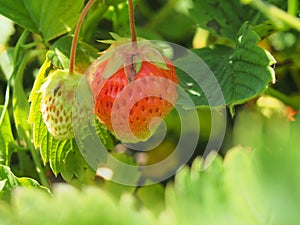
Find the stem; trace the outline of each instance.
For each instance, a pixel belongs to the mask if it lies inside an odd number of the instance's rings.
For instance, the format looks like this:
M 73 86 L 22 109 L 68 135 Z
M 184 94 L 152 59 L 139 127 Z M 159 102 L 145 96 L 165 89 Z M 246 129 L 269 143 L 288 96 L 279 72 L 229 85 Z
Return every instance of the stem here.
M 27 143 L 30 143 L 29 147 L 31 155 L 33 159 L 35 166 L 35 168 L 38 174 L 42 185 L 48 188 L 48 189 L 52 189 L 51 188 L 48 181 L 43 167 L 41 163 L 39 155 L 38 155 L 36 150 L 32 144 L 30 140 L 26 139 Z
M 75 67 L 75 62 L 76 54 L 77 44 L 79 36 L 80 29 L 84 19 L 89 9 L 93 4 L 96 0 L 89 0 L 89 1 L 84 8 L 81 14 L 80 15 L 77 25 L 75 29 L 74 36 L 72 42 L 70 56 L 70 67 L 69 71 L 72 75 L 74 73 Z
M 9 81 L 6 88 L 5 99 L 5 100 L 2 112 L 1 111 L 0 122 L 0 126 L 2 125 L 6 111 L 8 107 L 10 96 L 10 81 Z
M 298 6 L 299 2 L 298 4 L 298 0 L 288 0 L 288 13 L 293 16 L 297 16 Z
M 22 33 L 19 39 L 16 44 L 14 51 L 13 57 L 14 69 L 18 66 L 17 65 L 21 49 L 22 46 L 25 42 L 29 34 L 29 32 L 26 28 Z
M 136 65 L 133 63 L 133 59 L 134 57 L 137 52 L 138 47 L 137 44 L 137 40 L 135 26 L 134 11 L 133 2 L 132 0 L 128 0 L 129 18 L 130 27 L 131 37 L 132 46 L 133 50 L 133 54 L 126 56 L 125 62 L 126 66 L 125 68 L 125 72 L 130 82 L 133 80 L 136 75 Z
M 136 34 L 135 26 L 134 15 L 134 11 L 133 4 L 132 0 L 128 0 L 129 14 L 130 30 L 131 34 L 131 38 L 132 42 L 136 43 L 135 42 L 137 41 Z
M 241 0 L 242 3 L 246 4 L 250 4 L 255 8 L 261 12 L 267 17 L 271 20 L 272 20 L 274 24 L 278 26 L 279 28 L 284 29 L 288 27 L 300 31 L 300 21 L 298 18 L 291 15 L 279 8 L 269 3 L 265 2 L 261 0 Z
M 299 110 L 300 107 L 299 102 L 294 100 L 282 93 L 274 89 L 269 87 L 267 91 L 266 90 L 266 94 L 270 95 L 280 100 L 287 105 L 291 106 L 292 107 L 297 110 Z
M 293 78 L 294 82 L 298 89 L 299 91 L 300 89 L 300 78 L 298 73 L 298 69 L 296 68 L 291 68 L 290 70 L 292 78 Z

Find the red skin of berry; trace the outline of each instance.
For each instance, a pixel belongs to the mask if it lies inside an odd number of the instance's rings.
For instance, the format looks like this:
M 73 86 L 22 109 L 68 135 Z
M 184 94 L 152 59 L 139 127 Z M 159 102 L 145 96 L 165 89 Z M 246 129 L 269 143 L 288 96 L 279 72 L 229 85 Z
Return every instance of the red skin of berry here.
M 123 142 L 134 142 L 147 140 L 151 135 L 151 130 L 153 131 L 157 128 L 161 121 L 159 120 L 153 121 L 154 117 L 163 119 L 171 110 L 177 99 L 177 88 L 178 80 L 174 66 L 171 62 L 164 58 L 168 69 L 161 68 L 154 64 L 147 61 L 141 61 L 141 67 L 131 83 L 126 74 L 125 68 L 121 67 L 117 72 L 107 79 L 103 79 L 102 75 L 105 69 L 106 61 L 103 62 L 91 68 L 87 74 L 87 78 L 89 82 L 94 95 L 95 105 L 95 113 L 99 120 Z M 152 129 L 149 129 L 150 123 Z

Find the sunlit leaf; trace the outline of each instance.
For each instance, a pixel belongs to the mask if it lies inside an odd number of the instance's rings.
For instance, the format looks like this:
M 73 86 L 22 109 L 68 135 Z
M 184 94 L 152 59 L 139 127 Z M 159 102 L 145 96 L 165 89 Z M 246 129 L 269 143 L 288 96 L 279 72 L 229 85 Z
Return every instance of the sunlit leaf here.
M 263 23 L 255 26 L 254 25 L 253 29 L 261 38 L 262 39 L 263 39 L 269 36 L 276 31 L 276 27 L 269 21 L 267 21 Z
M 77 146 L 75 141 L 72 141 L 71 145 L 72 149 L 68 154 L 61 165 L 61 169 L 60 167 L 62 177 L 70 183 L 74 185 L 75 186 L 79 186 L 79 187 L 85 184 L 91 183 L 95 176 L 96 172 L 88 165 Z
M 143 205 L 152 210 L 154 214 L 158 215 L 163 211 L 165 206 L 164 195 L 164 187 L 160 184 L 153 184 L 155 185 L 146 186 L 139 188 L 137 192 L 137 196 L 138 196 Z
M 232 225 L 247 224 L 251 225 L 270 224 L 297 224 L 300 198 L 299 183 L 300 174 L 296 169 L 300 161 L 300 155 L 298 150 L 300 130 L 297 116 L 296 123 L 291 123 L 287 120 L 281 122 L 290 126 L 280 126 L 286 148 L 282 149 L 277 143 L 273 144 L 274 134 L 267 132 L 263 134 L 264 138 L 256 149 L 256 142 L 250 147 L 237 146 L 229 150 L 223 159 L 219 155 L 205 171 L 200 171 L 201 163 L 199 158 L 194 161 L 191 168 L 185 167 L 176 174 L 174 182 L 168 184 L 165 193 L 165 206 L 160 205 L 163 198 L 161 186 L 143 187 L 137 191 L 137 199 L 132 195 L 124 194 L 118 200 L 102 189 L 94 187 L 84 188 L 81 192 L 68 185 L 61 185 L 54 189 L 53 196 L 37 190 L 25 189 L 19 189 L 13 197 L 12 204 L 15 214 L 10 214 L 4 209 L 0 207 L 0 215 L 6 215 L 8 221 L 14 221 L 17 225 L 20 220 L 24 224 L 53 224 L 58 214 L 62 224 L 98 224 L 100 219 L 102 223 L 113 224 L 119 224 L 121 220 L 123 224 L 149 224 L 199 225 L 203 224 Z M 264 129 L 269 132 L 277 126 L 270 123 L 271 119 L 264 117 Z M 158 216 L 152 213 L 148 208 L 158 207 L 160 212 Z M 240 130 L 241 135 L 246 135 L 251 127 L 251 123 L 244 130 Z M 261 132 L 256 134 L 261 137 Z
M 84 1 L 82 0 L 75 0 L 77 1 L 69 0 L 64 1 L 56 0 L 38 0 L 34 1 L 26 0 L 18 0 L 12 1 L 0 0 L 0 13 L 11 20 L 33 32 L 37 33 L 41 35 L 45 41 L 48 41 L 70 31 L 75 25 L 79 16 L 80 10 L 82 9 Z
M 14 80 L 15 84 L 14 83 L 13 94 L 13 113 L 15 122 L 15 126 L 16 126 L 19 138 L 22 142 L 25 142 L 22 144 L 28 144 L 28 140 L 30 139 L 31 128 L 28 122 L 28 118 L 30 106 L 29 105 L 25 90 L 24 91 L 23 82 L 24 72 L 26 64 L 27 63 L 29 58 L 29 54 L 25 54 L 23 58 L 16 73 L 16 76 Z
M 10 161 L 10 157 L 12 152 L 13 152 L 15 145 L 14 138 L 12 132 L 9 116 L 7 111 L 6 111 L 2 122 L 0 125 L 0 164 L 9 166 Z M 3 111 L 3 106 L 0 106 L 0 115 Z
M 120 200 L 116 200 L 101 189 L 93 187 L 84 188 L 82 192 L 69 185 L 60 185 L 55 187 L 53 196 L 48 195 L 47 193 L 31 189 L 19 189 L 13 199 L 13 206 L 17 212 L 13 218 L 16 223 L 20 222 L 25 225 L 37 225 L 42 224 L 46 225 L 59 224 L 69 225 L 82 224 L 115 224 L 134 225 L 132 224 L 149 225 L 154 224 L 155 218 L 149 211 L 143 208 L 138 211 L 135 207 L 136 201 L 133 196 L 127 195 L 123 195 Z M 56 222 L 59 215 L 59 223 Z M 27 204 L 29 200 L 31 203 Z
M 0 166 L 0 180 L 2 188 L 0 190 L 0 200 L 9 200 L 13 189 L 19 186 L 30 187 L 28 186 L 35 187 L 40 187 L 40 186 L 38 182 L 30 178 L 19 178 L 14 175 L 11 171 L 9 167 L 1 165 Z
M 242 27 L 238 33 L 236 43 L 236 48 L 232 49 L 228 47 L 221 46 L 217 46 L 213 48 L 207 48 L 197 49 L 193 51 L 195 53 L 207 64 L 213 73 L 219 84 L 226 103 L 232 111 L 233 106 L 239 104 L 243 103 L 260 94 L 266 90 L 269 84 L 274 83 L 275 81 L 274 69 L 272 67 L 275 63 L 275 59 L 265 50 L 257 46 L 259 39 L 258 35 L 253 31 L 250 25 L 246 23 Z M 198 84 L 187 75 L 183 74 L 179 71 L 179 77 L 181 85 L 188 91 L 196 106 L 207 106 L 208 104 L 205 94 L 213 94 L 215 90 L 210 90 L 210 93 L 203 93 Z M 177 61 L 182 65 L 188 65 L 192 67 L 194 63 L 187 64 L 184 57 Z M 200 81 L 202 85 L 209 85 L 209 81 L 203 80 L 199 77 Z M 201 68 L 194 68 L 195 71 L 199 71 L 199 76 L 201 76 Z M 218 99 L 215 100 L 217 103 Z

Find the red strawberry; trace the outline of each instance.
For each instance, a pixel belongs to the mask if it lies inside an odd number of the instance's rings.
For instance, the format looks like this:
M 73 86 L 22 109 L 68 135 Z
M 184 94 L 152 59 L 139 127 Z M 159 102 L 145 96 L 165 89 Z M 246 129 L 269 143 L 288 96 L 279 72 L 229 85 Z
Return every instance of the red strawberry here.
M 161 121 L 152 119 L 157 118 L 164 118 L 170 111 L 175 103 L 177 96 L 177 87 L 178 80 L 174 66 L 170 61 L 160 55 L 157 50 L 151 47 L 142 45 L 137 51 L 132 50 L 132 45 L 104 54 L 111 54 L 108 56 L 104 55 L 97 61 L 91 65 L 86 74 L 87 79 L 90 84 L 94 96 L 95 104 L 95 113 L 99 120 L 123 142 L 137 142 L 141 140 L 147 140 L 151 135 L 151 130 L 153 131 L 157 128 Z M 122 63 L 117 63 L 121 65 L 116 68 L 109 67 L 116 64 L 116 60 Z M 139 62 L 135 63 L 127 63 L 131 60 L 138 58 Z M 149 60 L 148 59 L 157 58 L 156 63 Z M 134 68 L 139 66 L 139 69 Z
M 46 125 L 49 132 L 57 139 L 61 140 L 70 139 L 74 137 L 72 122 L 72 106 L 75 94 L 75 90 L 82 75 L 76 74 L 71 74 L 67 71 L 60 70 L 56 70 L 49 75 L 46 79 L 40 90 L 42 94 L 41 107 L 42 116 L 43 120 Z

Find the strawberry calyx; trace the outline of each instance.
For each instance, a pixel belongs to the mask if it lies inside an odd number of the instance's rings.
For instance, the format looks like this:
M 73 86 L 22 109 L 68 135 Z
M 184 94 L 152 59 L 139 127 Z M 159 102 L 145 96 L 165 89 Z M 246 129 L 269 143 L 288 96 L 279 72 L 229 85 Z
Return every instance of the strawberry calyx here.
M 104 41 L 104 43 L 110 43 L 111 45 L 108 49 L 103 52 L 101 56 L 97 60 L 97 64 L 101 64 L 105 62 L 106 64 L 103 75 L 103 79 L 108 79 L 114 74 L 121 68 L 125 68 L 125 72 L 129 80 L 132 81 L 141 68 L 142 62 L 147 61 L 159 68 L 167 70 L 169 69 L 168 64 L 165 58 L 157 47 L 153 45 L 150 41 L 139 38 L 137 42 L 133 42 L 128 38 L 119 38 L 115 40 Z

